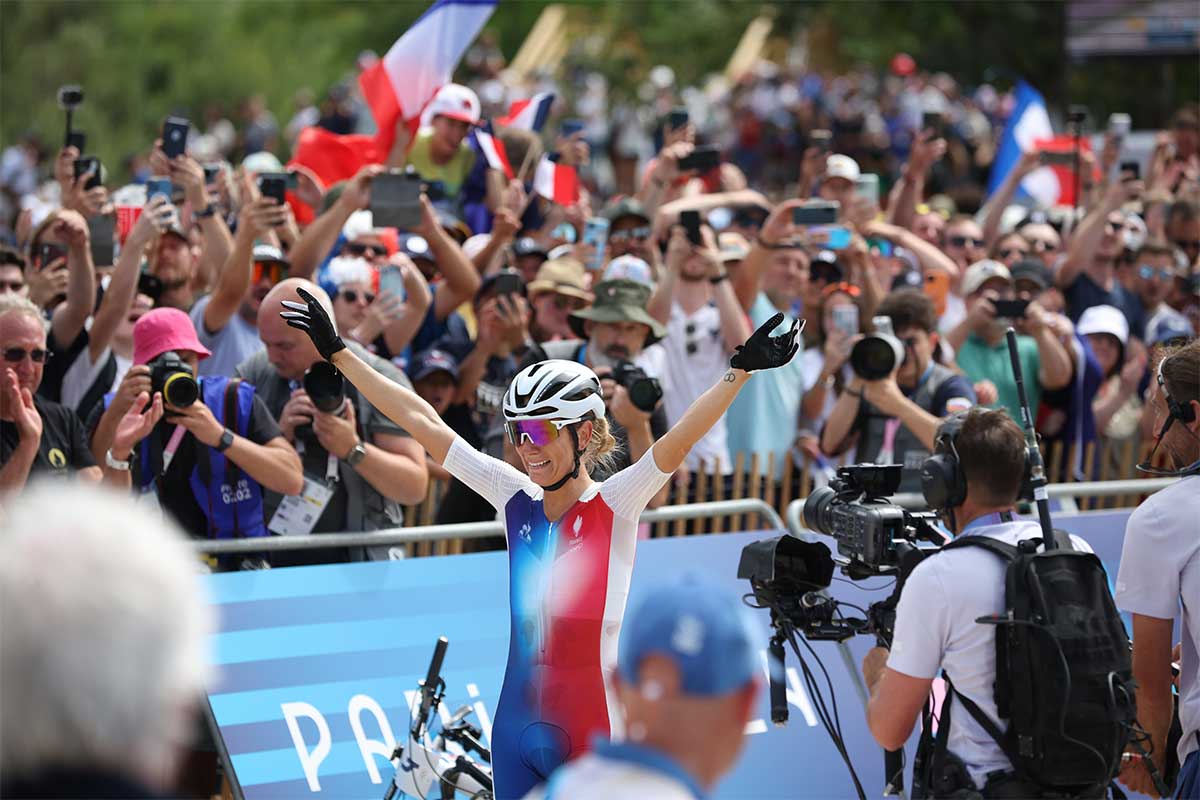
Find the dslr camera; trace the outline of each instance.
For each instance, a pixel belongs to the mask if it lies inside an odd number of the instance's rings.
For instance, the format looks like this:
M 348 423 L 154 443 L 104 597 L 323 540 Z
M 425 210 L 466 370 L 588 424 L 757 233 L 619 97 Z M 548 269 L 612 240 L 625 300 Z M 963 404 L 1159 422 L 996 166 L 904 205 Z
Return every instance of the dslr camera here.
M 660 381 L 647 375 L 644 370 L 627 360 L 621 360 L 613 366 L 611 376 L 614 381 L 626 388 L 633 405 L 643 412 L 650 413 L 656 408 L 663 396 L 663 392 Z
M 306 371 L 303 382 L 304 389 L 316 409 L 325 413 L 336 413 L 342 410 L 346 397 L 344 379 L 340 372 L 330 363 L 321 361 L 314 364 Z M 296 438 L 311 443 L 317 442 L 317 438 L 310 424 L 296 426 L 295 433 Z
M 166 351 L 147 363 L 151 373 L 152 393 L 161 392 L 165 404 L 177 408 L 185 408 L 194 404 L 200 397 L 199 385 L 190 366 L 174 351 Z
M 886 378 L 903 362 L 906 354 L 904 344 L 894 335 L 891 317 L 877 316 L 872 319 L 874 332 L 865 336 L 856 343 L 851 351 L 849 360 L 854 373 L 863 380 L 871 381 Z

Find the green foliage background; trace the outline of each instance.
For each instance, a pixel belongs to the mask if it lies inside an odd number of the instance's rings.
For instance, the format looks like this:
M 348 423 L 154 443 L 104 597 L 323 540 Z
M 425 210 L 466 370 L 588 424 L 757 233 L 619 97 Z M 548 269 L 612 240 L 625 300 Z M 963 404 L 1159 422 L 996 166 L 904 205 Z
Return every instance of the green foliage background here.
M 36 130 L 50 148 L 61 142 L 62 116 L 53 99 L 59 84 L 82 83 L 88 96 L 76 124 L 89 133 L 89 148 L 113 167 L 129 154 L 144 147 L 167 113 L 180 112 L 198 120 L 206 104 L 219 101 L 229 107 L 251 93 L 262 93 L 282 125 L 291 116 L 294 91 L 307 86 L 319 94 L 352 71 L 355 56 L 367 47 L 382 53 L 430 3 L 406 1 L 220 0 L 0 0 L 0 136 L 6 145 L 25 130 Z M 1043 91 L 1053 107 L 1085 102 L 1101 122 L 1113 109 L 1132 112 L 1137 127 L 1162 125 L 1175 106 L 1200 96 L 1200 66 L 1195 58 L 1111 59 L 1072 65 L 1063 51 L 1064 4 L 1037 0 L 826 2 L 778 2 L 770 8 L 777 20 L 773 36 L 809 28 L 813 65 L 838 68 L 860 61 L 883 67 L 896 51 L 910 52 L 922 67 L 945 70 L 967 82 L 1024 75 Z M 569 4 L 572 36 L 604 35 L 605 47 L 584 62 L 605 72 L 619 86 L 631 87 L 656 62 L 671 65 L 681 80 L 692 81 L 725 65 L 747 23 L 765 8 L 761 3 L 730 0 L 580 0 Z M 545 5 L 545 0 L 503 0 L 488 26 L 511 59 Z

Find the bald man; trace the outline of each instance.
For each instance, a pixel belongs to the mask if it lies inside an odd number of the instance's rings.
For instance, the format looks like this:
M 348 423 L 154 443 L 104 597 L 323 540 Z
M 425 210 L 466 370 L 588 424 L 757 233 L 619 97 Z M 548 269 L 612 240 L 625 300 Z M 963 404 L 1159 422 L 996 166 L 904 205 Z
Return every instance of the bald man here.
M 429 481 L 422 447 L 359 395 L 351 384 L 323 377 L 324 361 L 305 334 L 290 327 L 279 317 L 283 299 L 297 300 L 296 288 L 303 288 L 318 298 L 332 317 L 332 304 L 325 292 L 310 281 L 291 277 L 274 286 L 263 299 L 257 312 L 257 329 L 264 348 L 238 365 L 237 374 L 253 383 L 264 402 L 279 421 L 283 435 L 300 451 L 305 473 L 304 500 L 289 499 L 270 492 L 263 493 L 268 528 L 278 534 L 302 535 L 312 533 L 378 530 L 402 525 L 401 506 L 423 502 Z M 400 548 L 332 548 L 283 552 L 272 564 L 282 566 L 402 556 Z M 353 342 L 347 346 L 382 374 L 411 389 L 406 377 L 389 362 L 373 356 Z M 336 403 L 339 385 L 346 398 L 332 411 L 320 410 L 308 392 L 328 386 L 315 401 Z M 319 507 L 317 516 L 307 512 Z M 312 375 L 309 369 L 319 364 Z

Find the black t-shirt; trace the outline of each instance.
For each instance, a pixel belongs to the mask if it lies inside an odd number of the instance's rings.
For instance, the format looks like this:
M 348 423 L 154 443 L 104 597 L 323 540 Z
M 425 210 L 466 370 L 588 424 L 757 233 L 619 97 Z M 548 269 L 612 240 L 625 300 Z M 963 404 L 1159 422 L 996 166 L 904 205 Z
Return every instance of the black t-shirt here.
M 173 459 L 158 484 L 158 497 L 161 508 L 168 513 L 194 538 L 210 538 L 207 516 L 197 501 L 190 484 L 190 479 L 199 454 L 209 449 L 199 443 L 191 433 L 185 433 Z M 175 429 L 175 424 L 165 417 L 147 437 L 149 444 L 144 457 L 142 445 L 134 449 L 131 474 L 135 490 L 143 485 L 143 471 L 147 465 L 156 476 L 162 473 L 164 451 Z M 257 444 L 264 444 L 282 435 L 278 424 L 261 399 L 255 394 L 245 438 Z M 88 434 L 93 434 L 104 411 L 104 407 L 97 407 L 88 421 Z
M 1127 290 L 1114 278 L 1112 290 L 1107 290 L 1098 285 L 1085 273 L 1080 273 L 1064 293 L 1067 304 L 1068 315 L 1073 323 L 1078 323 L 1080 317 L 1088 308 L 1099 305 L 1111 305 L 1122 311 L 1129 325 L 1130 333 L 1134 336 L 1141 338 L 1144 334 L 1145 322 L 1145 311 L 1140 299 Z
M 43 429 L 38 451 L 30 471 L 31 478 L 36 474 L 63 476 L 84 468 L 97 466 L 90 451 L 84 426 L 73 410 L 35 394 L 34 399 L 35 407 L 42 419 Z M 12 456 L 19 442 L 19 436 L 15 423 L 0 419 L 0 466 L 6 463 Z

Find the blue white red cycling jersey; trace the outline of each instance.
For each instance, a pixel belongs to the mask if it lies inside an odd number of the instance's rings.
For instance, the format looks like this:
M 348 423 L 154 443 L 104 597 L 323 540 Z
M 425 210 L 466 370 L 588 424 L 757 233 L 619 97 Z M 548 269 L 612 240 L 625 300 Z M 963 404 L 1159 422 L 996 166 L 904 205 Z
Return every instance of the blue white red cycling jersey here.
M 444 462 L 445 469 L 496 507 L 504 521 L 509 558 L 510 642 L 505 675 L 493 725 L 491 744 L 496 799 L 521 798 L 561 764 L 585 751 L 593 735 L 621 734 L 615 698 L 608 696 L 609 676 L 616 670 L 618 641 L 632 573 L 639 515 L 670 476 L 658 469 L 650 450 L 634 465 L 589 488 L 557 522 L 551 523 L 543 513 L 543 489 L 506 462 L 484 455 L 456 438 Z

